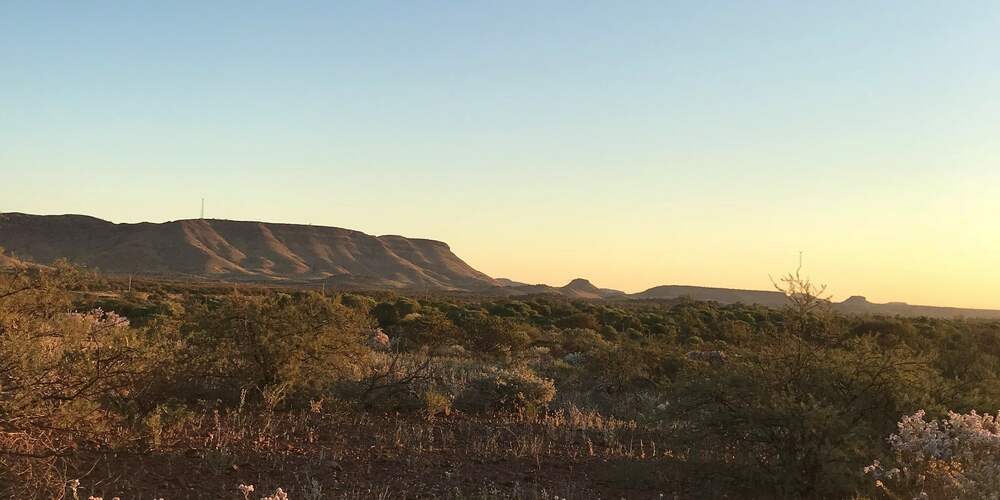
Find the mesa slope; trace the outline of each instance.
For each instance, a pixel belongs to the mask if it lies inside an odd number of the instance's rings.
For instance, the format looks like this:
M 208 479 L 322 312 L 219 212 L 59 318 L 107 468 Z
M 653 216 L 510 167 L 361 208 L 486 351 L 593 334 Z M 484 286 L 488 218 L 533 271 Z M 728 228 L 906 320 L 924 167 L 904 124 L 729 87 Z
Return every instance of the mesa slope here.
M 395 236 L 374 236 L 353 230 L 331 227 L 206 219 L 184 220 L 162 223 L 117 224 L 88 216 L 74 215 L 47 216 L 7 213 L 0 215 L 0 247 L 18 259 L 46 264 L 62 258 L 111 273 L 134 273 L 158 275 L 186 275 L 251 280 L 324 280 L 337 284 L 376 287 L 451 290 L 471 290 L 495 286 L 494 280 L 459 259 L 444 242 Z

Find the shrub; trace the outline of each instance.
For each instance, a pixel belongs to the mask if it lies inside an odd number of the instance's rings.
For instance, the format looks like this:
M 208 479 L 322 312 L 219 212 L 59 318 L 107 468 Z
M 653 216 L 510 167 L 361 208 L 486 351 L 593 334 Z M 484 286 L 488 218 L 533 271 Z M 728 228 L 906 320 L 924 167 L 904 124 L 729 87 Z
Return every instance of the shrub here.
M 421 309 L 420 303 L 412 299 L 406 298 L 400 298 L 395 302 L 394 306 L 399 317 L 402 318 L 409 315 L 419 313 Z
M 568 329 L 563 331 L 561 339 L 561 351 L 568 353 L 576 352 L 583 353 L 587 353 L 599 351 L 606 351 L 612 349 L 613 345 L 602 336 L 593 330 L 583 329 Z
M 493 368 L 488 370 L 482 375 L 470 381 L 464 392 L 459 397 L 455 406 L 465 411 L 480 412 L 505 412 L 532 413 L 544 408 L 553 400 L 556 392 L 554 382 L 539 376 L 527 368 L 520 368 L 509 370 Z
M 424 393 L 431 387 L 434 377 L 432 359 L 425 356 L 413 355 L 397 351 L 376 352 L 369 356 L 361 370 L 361 376 L 355 380 L 347 380 L 340 383 L 335 392 L 340 397 L 359 402 L 364 408 L 385 410 L 406 411 L 420 410 L 424 407 Z
M 564 328 L 588 329 L 591 330 L 596 331 L 600 329 L 600 324 L 597 318 L 591 314 L 585 313 L 576 313 L 560 319 L 556 321 L 555 325 Z
M 392 303 L 384 302 L 380 302 L 371 309 L 371 313 L 375 318 L 379 325 L 385 328 L 396 324 L 400 318 L 399 314 L 396 308 Z
M 291 295 L 271 292 L 258 296 L 235 294 L 216 300 L 193 311 L 182 329 L 185 346 L 185 370 L 202 381 L 200 397 L 232 399 L 244 388 L 263 389 L 280 385 L 287 386 L 292 400 L 303 401 L 344 378 L 357 374 L 359 362 L 368 351 L 365 346 L 372 328 L 364 315 L 317 293 Z M 196 394 L 178 394 L 189 397 Z
M 428 390 L 423 393 L 423 412 L 429 417 L 437 416 L 442 414 L 449 415 L 451 411 L 452 400 L 449 396 L 438 391 L 434 390 Z
M 489 316 L 473 316 L 463 321 L 461 325 L 474 349 L 480 352 L 493 353 L 509 350 L 521 350 L 531 341 L 533 334 L 537 334 L 537 330 L 532 326 L 514 321 L 509 319 Z
M 411 350 L 426 346 L 433 348 L 455 343 L 460 339 L 460 333 L 457 327 L 444 314 L 432 309 L 426 309 L 421 313 L 415 313 L 407 316 L 397 323 L 392 329 L 393 336 L 400 339 L 404 348 Z
M 369 297 L 355 294 L 345 293 L 340 296 L 340 302 L 345 306 L 359 311 L 368 312 L 377 305 L 375 300 Z

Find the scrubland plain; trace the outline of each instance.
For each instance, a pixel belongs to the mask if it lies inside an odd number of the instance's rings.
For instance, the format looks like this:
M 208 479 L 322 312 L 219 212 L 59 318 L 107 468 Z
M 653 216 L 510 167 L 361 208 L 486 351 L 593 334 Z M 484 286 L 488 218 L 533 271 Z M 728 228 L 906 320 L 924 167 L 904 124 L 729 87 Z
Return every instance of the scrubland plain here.
M 1000 434 L 993 414 L 1000 405 L 1000 321 L 848 316 L 832 311 L 809 281 L 793 274 L 778 283 L 791 300 L 785 309 L 676 300 L 599 301 L 547 296 L 509 298 L 378 293 L 338 293 L 258 286 L 217 286 L 149 281 L 124 282 L 63 265 L 11 269 L 0 275 L 0 494 L 13 498 L 295 498 L 914 498 L 993 498 L 999 491 Z

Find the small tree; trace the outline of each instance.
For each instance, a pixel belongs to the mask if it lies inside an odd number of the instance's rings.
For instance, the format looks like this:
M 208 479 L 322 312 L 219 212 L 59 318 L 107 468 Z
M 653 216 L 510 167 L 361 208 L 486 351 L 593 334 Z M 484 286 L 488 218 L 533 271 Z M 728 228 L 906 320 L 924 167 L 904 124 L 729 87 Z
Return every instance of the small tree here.
M 315 391 L 356 370 L 371 328 L 364 313 L 341 305 L 315 292 L 293 295 L 271 292 L 261 296 L 252 296 L 235 293 L 195 310 L 183 329 L 190 369 L 211 385 L 228 392 L 234 398 L 240 388 L 250 387 L 260 389 L 278 385 L 287 385 L 293 394 L 297 391 Z
M 814 285 L 808 277 L 801 276 L 801 264 L 794 273 L 789 273 L 776 281 L 770 278 L 776 290 L 787 296 L 788 304 L 786 311 L 786 328 L 793 334 L 804 337 L 810 336 L 817 340 L 821 337 L 828 341 L 834 341 L 845 333 L 833 328 L 830 296 L 826 294 L 826 285 Z

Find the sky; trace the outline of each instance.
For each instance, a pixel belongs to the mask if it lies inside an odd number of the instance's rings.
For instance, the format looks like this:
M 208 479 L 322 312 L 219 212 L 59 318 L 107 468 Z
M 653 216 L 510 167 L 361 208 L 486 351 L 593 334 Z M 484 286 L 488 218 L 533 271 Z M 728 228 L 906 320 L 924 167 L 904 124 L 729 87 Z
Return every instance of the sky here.
M 827 286 L 837 301 L 858 293 L 873 300 L 1000 309 L 1000 2 L 603 1 L 319 2 L 190 1 L 152 2 L 61 2 L 0 0 L 0 210 L 44 214 L 82 213 L 118 222 L 165 221 L 197 217 L 204 196 L 207 217 L 315 224 L 443 240 L 464 260 L 491 276 L 560 285 L 576 277 L 633 293 L 662 283 L 770 289 L 770 278 L 793 270 L 804 251 L 804 274 Z

